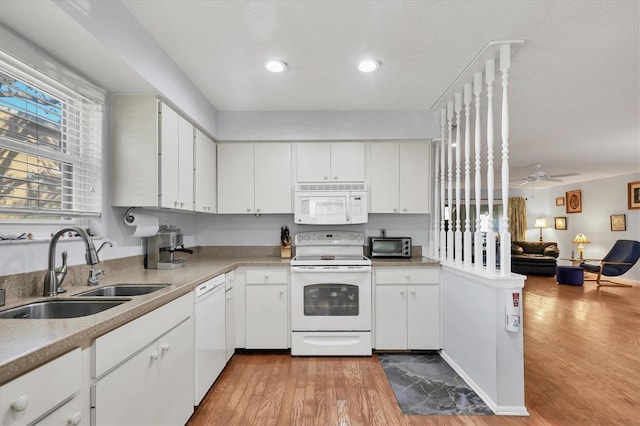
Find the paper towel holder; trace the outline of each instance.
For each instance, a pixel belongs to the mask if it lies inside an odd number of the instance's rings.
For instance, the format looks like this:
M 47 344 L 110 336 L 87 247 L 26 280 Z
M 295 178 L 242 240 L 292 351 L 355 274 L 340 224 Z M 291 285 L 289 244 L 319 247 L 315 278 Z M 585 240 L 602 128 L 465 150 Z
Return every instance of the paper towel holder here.
M 136 207 L 131 207 L 126 211 L 124 219 L 126 223 L 134 223 L 132 222 L 136 219 L 135 218 L 131 213 L 131 211 Z

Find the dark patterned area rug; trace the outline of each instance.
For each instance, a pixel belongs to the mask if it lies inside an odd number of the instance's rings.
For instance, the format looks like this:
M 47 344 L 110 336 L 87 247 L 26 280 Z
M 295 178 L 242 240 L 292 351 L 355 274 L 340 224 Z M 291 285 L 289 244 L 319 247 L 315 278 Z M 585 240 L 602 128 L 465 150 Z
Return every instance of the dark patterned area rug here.
M 393 390 L 404 415 L 493 415 L 492 411 L 482 400 L 446 362 L 442 359 L 438 353 L 399 354 L 379 353 L 378 356 Z

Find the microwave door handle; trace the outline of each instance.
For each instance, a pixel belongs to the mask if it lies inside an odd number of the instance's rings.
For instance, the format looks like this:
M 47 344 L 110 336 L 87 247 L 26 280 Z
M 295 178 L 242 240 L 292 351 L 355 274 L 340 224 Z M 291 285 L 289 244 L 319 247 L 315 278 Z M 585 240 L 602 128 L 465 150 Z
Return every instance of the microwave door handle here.
M 349 194 L 347 194 L 346 197 L 346 207 L 345 211 L 346 217 L 346 223 L 350 223 L 350 216 L 351 198 Z

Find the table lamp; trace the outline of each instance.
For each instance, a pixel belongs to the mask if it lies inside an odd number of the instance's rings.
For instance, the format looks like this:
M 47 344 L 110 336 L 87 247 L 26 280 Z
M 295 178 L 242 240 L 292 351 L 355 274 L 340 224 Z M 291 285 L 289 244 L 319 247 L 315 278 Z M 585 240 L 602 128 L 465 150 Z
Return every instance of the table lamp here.
M 579 259 L 580 261 L 584 260 L 584 248 L 583 244 L 587 244 L 590 243 L 589 239 L 582 233 L 578 233 L 572 242 L 575 244 L 578 244 Z
M 547 223 L 546 218 L 542 217 L 535 218 L 535 222 L 533 228 L 539 228 L 540 230 L 540 234 L 539 241 L 541 242 L 543 241 L 542 230 L 544 228 L 548 228 L 549 226 Z

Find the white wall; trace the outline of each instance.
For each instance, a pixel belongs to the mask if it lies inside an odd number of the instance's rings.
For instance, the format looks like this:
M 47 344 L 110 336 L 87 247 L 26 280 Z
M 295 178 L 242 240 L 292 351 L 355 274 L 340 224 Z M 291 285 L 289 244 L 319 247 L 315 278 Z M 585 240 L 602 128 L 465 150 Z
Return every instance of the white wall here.
M 548 241 L 557 241 L 560 249 L 560 258 L 570 258 L 573 250 L 577 257 L 577 246 L 571 242 L 577 233 L 584 233 L 592 243 L 585 245 L 585 257 L 589 259 L 601 259 L 611 248 L 617 239 L 640 240 L 640 210 L 628 210 L 627 182 L 640 181 L 640 172 L 625 175 L 544 189 L 511 191 L 511 196 L 522 196 L 527 198 L 527 219 L 528 223 L 527 240 L 537 242 L 540 230 L 532 228 L 536 217 L 546 217 L 552 228 L 543 229 L 543 240 Z M 564 197 L 566 191 L 581 190 L 582 198 L 582 212 L 566 214 L 566 206 L 555 206 L 555 197 Z M 610 231 L 610 218 L 611 214 L 625 214 L 627 231 Z M 640 282 L 640 262 L 622 277 Z M 567 231 L 553 229 L 554 217 L 567 217 Z
M 420 111 L 307 111 L 303 112 L 285 111 L 281 112 L 219 112 L 219 140 L 231 141 L 272 140 L 355 140 L 428 139 L 440 137 L 439 113 Z

